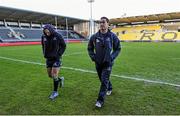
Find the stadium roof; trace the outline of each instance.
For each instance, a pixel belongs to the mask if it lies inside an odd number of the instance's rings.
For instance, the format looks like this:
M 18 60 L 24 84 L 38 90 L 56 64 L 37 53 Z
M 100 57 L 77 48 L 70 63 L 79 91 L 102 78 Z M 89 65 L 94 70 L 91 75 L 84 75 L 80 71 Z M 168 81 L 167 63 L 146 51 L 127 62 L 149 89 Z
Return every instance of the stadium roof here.
M 4 19 L 8 21 L 21 21 L 26 22 L 43 23 L 48 23 L 55 24 L 55 18 L 57 18 L 57 23 L 62 25 L 65 24 L 66 24 L 66 19 L 67 17 L 68 25 L 71 26 L 74 24 L 75 24 L 88 21 L 88 20 L 74 18 L 72 17 L 62 16 L 54 14 L 50 14 L 38 12 L 26 10 L 19 9 L 13 8 L 8 7 L 0 6 L 0 20 L 2 20 L 3 22 Z
M 166 22 L 180 21 L 180 12 L 175 12 L 173 13 L 166 13 L 162 14 L 146 15 L 142 16 L 126 17 L 118 18 L 114 18 L 110 20 L 111 24 L 117 25 L 118 24 L 131 24 L 135 23 L 133 24 L 138 23 L 151 23 L 155 22 L 153 23 L 160 22 L 164 22 L 168 21 Z

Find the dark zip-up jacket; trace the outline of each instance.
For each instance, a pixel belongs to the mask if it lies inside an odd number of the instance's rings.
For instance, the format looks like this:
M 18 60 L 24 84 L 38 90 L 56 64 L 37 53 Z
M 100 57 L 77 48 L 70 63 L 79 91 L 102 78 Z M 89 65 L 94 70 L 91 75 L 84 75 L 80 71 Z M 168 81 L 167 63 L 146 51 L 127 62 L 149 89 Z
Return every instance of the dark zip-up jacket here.
M 48 59 L 56 59 L 56 60 L 60 58 L 64 52 L 66 48 L 66 45 L 64 40 L 62 36 L 58 33 L 57 33 L 52 25 L 47 24 L 47 25 L 44 26 L 43 31 L 43 33 L 45 29 L 48 29 L 50 31 L 51 35 L 49 36 L 48 36 L 44 33 L 42 36 L 41 42 L 43 51 L 44 57 Z
M 109 30 L 108 31 L 106 34 L 102 34 L 99 30 L 96 34 L 92 35 L 89 41 L 88 46 L 88 51 L 89 55 L 92 60 L 93 61 L 94 61 L 99 64 L 106 63 L 104 62 L 112 64 L 115 58 L 117 57 L 121 50 L 120 40 L 118 38 L 114 33 Z

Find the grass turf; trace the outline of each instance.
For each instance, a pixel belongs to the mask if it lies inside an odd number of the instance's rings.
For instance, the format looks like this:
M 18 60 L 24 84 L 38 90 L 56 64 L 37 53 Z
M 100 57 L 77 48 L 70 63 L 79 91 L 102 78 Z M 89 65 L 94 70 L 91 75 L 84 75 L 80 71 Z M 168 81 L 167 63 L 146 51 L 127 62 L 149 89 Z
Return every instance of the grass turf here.
M 24 63 L 16 61 L 5 60 L 0 58 L 0 114 L 180 114 L 180 88 L 167 85 L 151 83 L 120 78 L 121 77 L 111 77 L 113 85 L 113 91 L 112 96 L 107 96 L 104 107 L 101 109 L 96 109 L 94 105 L 98 94 L 100 83 L 96 74 L 87 73 L 73 70 L 62 69 L 60 74 L 65 77 L 65 86 L 63 89 L 59 89 L 60 96 L 54 101 L 49 100 L 48 97 L 52 89 L 52 81 L 47 76 L 45 66 Z M 150 80 L 161 81 L 180 85 L 180 43 L 122 43 L 122 50 L 120 55 L 116 60 L 112 73 L 114 74 L 146 79 Z M 80 44 L 68 44 L 67 49 L 63 58 L 63 66 L 91 70 L 95 71 L 94 63 L 90 59 L 87 54 L 87 43 L 82 43 Z M 10 58 L 43 63 L 45 62 L 42 55 L 41 46 L 37 45 L 32 46 L 26 46 L 4 47 L 0 47 L 0 56 Z

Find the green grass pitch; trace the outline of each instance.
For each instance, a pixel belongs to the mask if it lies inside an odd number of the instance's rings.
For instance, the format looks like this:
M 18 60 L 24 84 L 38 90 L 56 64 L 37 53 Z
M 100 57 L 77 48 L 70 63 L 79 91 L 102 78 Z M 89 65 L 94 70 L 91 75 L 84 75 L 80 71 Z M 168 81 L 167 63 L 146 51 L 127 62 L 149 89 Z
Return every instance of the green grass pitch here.
M 52 80 L 48 78 L 45 66 L 33 63 L 33 62 L 45 64 L 40 45 L 26 46 L 0 47 L 0 114 L 55 114 L 90 114 L 94 115 L 109 114 L 138 114 L 136 115 L 145 114 L 165 114 L 163 115 L 173 114 L 180 115 L 180 43 L 122 43 L 122 49 L 121 53 L 116 60 L 113 69 L 112 74 L 118 76 L 111 76 L 111 80 L 113 85 L 113 92 L 111 96 L 107 96 L 106 98 L 104 107 L 100 109 L 95 109 L 95 102 L 98 94 L 100 83 L 96 74 L 89 72 L 83 72 L 83 70 L 95 71 L 94 63 L 91 61 L 87 53 L 87 43 L 81 43 L 77 44 L 68 44 L 65 54 L 63 57 L 63 67 L 67 67 L 61 69 L 60 74 L 65 77 L 65 87 L 59 89 L 60 96 L 54 101 L 49 100 L 48 97 L 52 89 Z M 82 70 L 75 70 L 71 68 L 82 69 Z M 144 81 L 140 80 L 144 78 Z

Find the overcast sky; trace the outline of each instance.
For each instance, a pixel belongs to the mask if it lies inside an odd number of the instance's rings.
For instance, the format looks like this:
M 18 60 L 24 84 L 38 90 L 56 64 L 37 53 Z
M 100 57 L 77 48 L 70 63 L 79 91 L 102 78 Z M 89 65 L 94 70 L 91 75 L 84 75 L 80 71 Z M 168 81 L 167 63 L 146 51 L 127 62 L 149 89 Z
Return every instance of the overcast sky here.
M 127 15 L 125 16 L 134 16 L 152 14 L 163 13 L 176 12 L 180 12 L 180 0 L 96 0 L 93 4 L 93 19 L 98 19 L 102 16 L 106 16 L 110 18 L 118 18 L 125 14 Z M 84 19 L 89 19 L 90 15 L 90 4 L 86 1 L 88 0 L 0 0 L 0 5 L 3 6 L 13 7 L 16 8 L 30 10 L 48 13 L 61 15 L 66 16 L 79 18 Z

